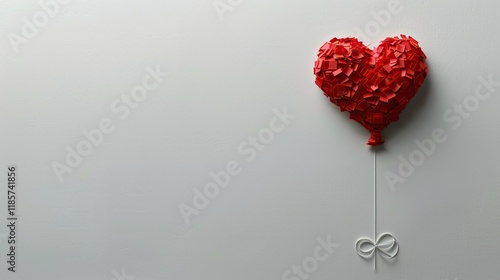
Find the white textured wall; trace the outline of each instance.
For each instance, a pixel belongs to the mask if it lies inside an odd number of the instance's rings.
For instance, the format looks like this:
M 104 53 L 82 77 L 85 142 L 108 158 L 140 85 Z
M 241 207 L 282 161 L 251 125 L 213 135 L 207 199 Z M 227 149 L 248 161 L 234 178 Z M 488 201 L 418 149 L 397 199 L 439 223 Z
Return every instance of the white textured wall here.
M 500 159 L 499 84 L 484 86 L 484 80 L 500 81 L 499 57 L 500 7 L 496 1 L 374 1 L 224 0 L 126 1 L 68 0 L 41 6 L 37 0 L 1 0 L 0 11 L 0 279 L 78 280 L 228 279 L 359 279 L 410 280 L 497 279 L 500 244 Z M 402 251 L 392 263 L 378 259 L 378 271 L 374 274 L 371 261 L 362 260 L 354 251 L 354 242 L 361 236 L 372 237 L 373 217 L 373 155 L 365 143 L 370 134 L 327 100 L 314 83 L 312 69 L 317 49 L 331 37 L 357 36 L 373 46 L 386 37 L 404 33 L 417 38 L 428 57 L 429 75 L 423 87 L 400 118 L 383 133 L 387 143 L 378 155 L 379 187 L 378 232 L 389 231 L 397 237 Z M 9 163 L 18 165 L 17 273 L 7 271 L 6 255 L 8 251 L 6 170 Z M 414 140 L 431 139 L 435 128 L 447 135 L 412 172 L 398 172 L 398 166 L 419 148 Z M 231 172 L 227 186 L 215 190 L 210 172 Z M 208 200 L 191 201 L 208 184 L 213 192 Z M 390 172 L 402 179 L 391 188 L 384 176 Z M 302 264 L 311 265 L 318 256 L 324 259 L 306 273 Z M 190 218 L 184 219 L 179 208 L 193 207 Z M 316 250 L 321 241 L 334 243 L 330 249 Z M 285 109 L 293 118 L 284 121 L 276 117 Z M 260 136 L 270 141 L 256 144 L 248 137 Z M 67 151 L 77 150 L 86 154 L 81 159 Z M 86 141 L 85 133 L 95 136 L 94 143 Z M 475 97 L 477 89 L 482 99 Z

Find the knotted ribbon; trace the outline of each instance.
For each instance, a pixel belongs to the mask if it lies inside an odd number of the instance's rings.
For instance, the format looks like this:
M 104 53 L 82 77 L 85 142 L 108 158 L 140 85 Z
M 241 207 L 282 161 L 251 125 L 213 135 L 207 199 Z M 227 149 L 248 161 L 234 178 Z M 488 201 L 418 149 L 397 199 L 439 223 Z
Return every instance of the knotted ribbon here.
M 382 233 L 375 242 L 370 239 L 366 238 L 360 238 L 356 243 L 356 248 L 358 255 L 363 258 L 368 259 L 372 257 L 376 252 L 381 256 L 387 259 L 392 259 L 398 254 L 399 250 L 399 246 L 396 239 L 392 234 L 388 233 Z

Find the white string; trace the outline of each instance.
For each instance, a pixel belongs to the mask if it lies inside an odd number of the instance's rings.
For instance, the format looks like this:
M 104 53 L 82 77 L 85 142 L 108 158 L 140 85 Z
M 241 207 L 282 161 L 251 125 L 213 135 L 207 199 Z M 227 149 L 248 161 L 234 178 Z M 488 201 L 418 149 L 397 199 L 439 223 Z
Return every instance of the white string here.
M 398 254 L 399 250 L 399 246 L 397 241 L 395 237 L 390 233 L 386 232 L 382 234 L 377 238 L 377 186 L 376 149 L 374 146 L 374 204 L 374 239 L 372 240 L 368 238 L 362 238 L 358 239 L 355 245 L 358 255 L 365 259 L 374 258 L 374 271 L 376 271 L 376 264 L 377 254 L 387 259 L 392 259 Z
M 377 149 L 378 148 L 374 147 L 374 235 L 373 235 L 375 239 L 377 236 L 377 226 L 376 228 L 377 222 L 377 178 L 376 159 L 376 153 Z M 374 271 L 376 271 L 376 261 L 377 257 L 375 253 L 374 258 Z

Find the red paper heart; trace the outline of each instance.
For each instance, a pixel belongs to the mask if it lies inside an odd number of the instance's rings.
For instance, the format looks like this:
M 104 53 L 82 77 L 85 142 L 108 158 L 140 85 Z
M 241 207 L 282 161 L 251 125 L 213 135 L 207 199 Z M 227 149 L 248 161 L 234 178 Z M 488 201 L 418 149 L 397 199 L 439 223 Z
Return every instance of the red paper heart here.
M 374 50 L 369 49 L 355 38 L 334 38 L 322 46 L 319 50 L 318 57 L 314 66 L 314 73 L 316 77 L 316 84 L 320 87 L 331 102 L 339 106 L 342 111 L 350 112 L 350 118 L 358 122 L 371 132 L 371 136 L 368 141 L 368 145 L 376 146 L 384 143 L 381 137 L 381 133 L 390 123 L 399 120 L 399 115 L 421 86 L 428 72 L 425 55 L 419 46 L 417 41 L 409 36 L 401 35 L 401 37 L 388 37 Z

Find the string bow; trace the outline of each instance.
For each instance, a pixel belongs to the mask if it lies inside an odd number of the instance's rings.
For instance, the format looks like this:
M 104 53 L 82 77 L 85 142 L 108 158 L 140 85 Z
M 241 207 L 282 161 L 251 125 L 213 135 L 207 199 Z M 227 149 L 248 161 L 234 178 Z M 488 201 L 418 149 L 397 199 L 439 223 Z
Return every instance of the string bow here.
M 368 259 L 372 257 L 376 252 L 381 256 L 387 259 L 392 259 L 398 254 L 399 250 L 399 246 L 396 239 L 392 234 L 388 233 L 382 233 L 375 242 L 370 239 L 366 238 L 360 238 L 356 243 L 356 248 L 358 255 L 363 258 Z

